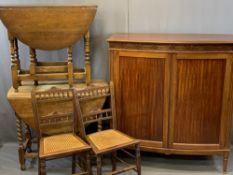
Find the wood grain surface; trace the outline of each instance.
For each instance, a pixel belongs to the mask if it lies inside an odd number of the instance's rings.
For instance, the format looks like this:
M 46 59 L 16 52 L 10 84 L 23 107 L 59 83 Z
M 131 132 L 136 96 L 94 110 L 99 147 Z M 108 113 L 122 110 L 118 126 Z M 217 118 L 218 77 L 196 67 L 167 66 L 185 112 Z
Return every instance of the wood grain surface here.
M 175 100 L 176 104 L 175 106 L 174 127 L 174 142 L 179 143 L 210 143 L 219 143 L 220 124 L 224 81 L 226 61 L 219 58 L 215 60 L 207 59 L 198 59 L 178 60 L 177 65 L 177 88 Z
M 126 133 L 132 136 L 140 139 L 149 140 L 153 140 L 162 141 L 163 131 L 163 117 L 159 117 L 164 115 L 164 87 L 165 65 L 165 60 L 161 59 L 129 57 L 121 56 L 120 59 L 120 65 L 119 69 L 121 89 L 121 104 L 118 104 L 118 110 L 122 110 L 118 120 L 119 128 Z M 154 83 L 149 82 L 153 79 Z
M 8 6 L 0 7 L 0 18 L 10 33 L 24 43 L 36 49 L 49 50 L 55 50 L 65 48 L 71 46 L 83 36 L 88 30 L 89 26 L 93 20 L 96 14 L 97 6 L 79 6 L 74 6 Z
M 233 108 L 232 92 L 233 82 L 233 35 L 215 35 L 193 34 L 114 34 L 108 39 L 109 45 L 110 73 L 110 79 L 115 82 L 116 104 L 118 127 L 120 130 L 141 140 L 141 146 L 142 150 L 168 154 L 205 155 L 210 155 L 214 154 L 223 156 L 223 171 L 226 172 L 230 148 L 230 139 Z
M 133 34 L 124 34 L 118 33 L 120 34 L 113 34 L 107 41 L 111 43 L 114 42 L 134 43 L 160 43 L 160 44 L 164 43 L 183 44 L 232 44 L 233 42 L 233 35 L 228 34 L 177 34 L 173 33 L 167 34 L 160 33 L 162 34 L 141 34 L 137 33 Z

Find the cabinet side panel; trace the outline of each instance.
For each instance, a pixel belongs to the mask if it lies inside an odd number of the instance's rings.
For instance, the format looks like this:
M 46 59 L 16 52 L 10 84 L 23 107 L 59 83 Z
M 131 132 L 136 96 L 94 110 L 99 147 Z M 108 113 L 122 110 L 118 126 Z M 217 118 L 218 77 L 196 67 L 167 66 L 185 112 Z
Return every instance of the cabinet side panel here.
M 119 67 L 120 97 L 121 101 L 120 104 L 121 116 L 118 116 L 118 125 L 119 129 L 128 134 L 138 139 L 159 141 L 163 141 L 163 127 L 164 105 L 164 90 L 165 68 L 165 59 L 157 58 L 152 58 L 136 57 L 137 55 L 134 57 L 124 56 L 120 56 L 119 61 Z
M 176 83 L 177 87 L 175 99 L 174 131 L 174 142 L 178 143 L 211 144 L 219 144 L 219 138 L 221 122 L 221 117 L 222 103 L 224 83 L 226 60 L 220 58 L 218 59 L 177 59 L 177 72 Z

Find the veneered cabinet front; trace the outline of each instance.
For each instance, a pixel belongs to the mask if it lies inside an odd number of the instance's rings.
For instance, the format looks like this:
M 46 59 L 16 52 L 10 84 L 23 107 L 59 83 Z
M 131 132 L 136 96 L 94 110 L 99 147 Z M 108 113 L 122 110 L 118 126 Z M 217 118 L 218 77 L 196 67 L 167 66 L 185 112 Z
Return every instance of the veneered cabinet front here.
M 138 139 L 143 139 L 142 146 L 149 144 L 156 144 L 156 146 L 161 147 L 167 144 L 167 123 L 168 111 L 169 71 L 168 67 L 169 63 L 169 54 L 156 53 L 152 52 L 122 51 L 111 52 L 110 58 L 111 64 L 111 79 L 115 82 L 117 101 L 116 99 L 118 129 Z
M 203 149 L 208 147 L 214 149 L 220 148 L 225 143 L 221 143 L 221 139 L 223 140 L 221 133 L 223 133 L 227 118 L 225 102 L 226 103 L 229 87 L 229 78 L 231 71 L 231 55 L 229 54 L 193 53 L 188 54 L 174 54 L 172 65 L 172 78 L 171 80 L 173 85 L 171 89 L 169 124 L 170 131 L 169 140 L 169 147 L 176 149 Z

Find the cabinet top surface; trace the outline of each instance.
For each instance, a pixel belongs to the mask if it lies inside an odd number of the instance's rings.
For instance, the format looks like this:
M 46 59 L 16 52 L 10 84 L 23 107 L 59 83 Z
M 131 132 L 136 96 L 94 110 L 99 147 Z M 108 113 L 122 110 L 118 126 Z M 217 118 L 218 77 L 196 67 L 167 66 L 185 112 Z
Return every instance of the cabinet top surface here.
M 153 43 L 172 44 L 233 44 L 233 35 L 223 34 L 113 34 L 113 35 L 109 37 L 107 41 L 111 43 L 113 42 L 117 42 L 136 43 Z

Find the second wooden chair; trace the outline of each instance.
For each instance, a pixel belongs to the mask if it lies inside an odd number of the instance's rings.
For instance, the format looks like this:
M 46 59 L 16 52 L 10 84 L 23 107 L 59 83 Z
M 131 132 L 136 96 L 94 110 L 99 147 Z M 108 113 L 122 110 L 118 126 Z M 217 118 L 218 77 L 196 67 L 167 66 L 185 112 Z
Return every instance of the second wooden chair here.
M 105 87 L 98 87 L 90 88 L 85 90 L 77 91 L 77 95 L 78 99 L 77 103 L 79 103 L 78 108 L 78 115 L 80 124 L 79 131 L 81 135 L 92 147 L 93 151 L 97 158 L 97 175 L 102 175 L 102 155 L 108 153 L 112 153 L 112 172 L 108 174 L 117 174 L 125 172 L 125 171 L 134 170 L 140 175 L 141 173 L 141 167 L 140 152 L 139 141 L 117 130 L 116 129 L 116 118 L 115 103 L 113 83 L 110 83 L 110 85 Z M 121 150 L 127 154 L 135 159 L 137 165 L 131 165 L 127 163 L 121 159 L 117 156 L 117 150 Z M 98 132 L 90 134 L 86 134 L 85 127 L 94 122 L 98 123 Z M 100 109 L 93 104 L 98 103 L 98 100 L 109 100 L 110 105 L 105 108 Z M 87 112 L 82 109 L 80 104 L 85 103 L 90 103 L 92 100 L 92 108 L 91 112 Z M 127 165 L 126 167 L 118 170 L 116 168 L 116 159 L 123 163 Z M 108 121 L 110 121 L 109 123 L 110 129 L 102 130 L 102 124 Z M 135 148 L 135 155 L 125 150 L 127 147 Z

